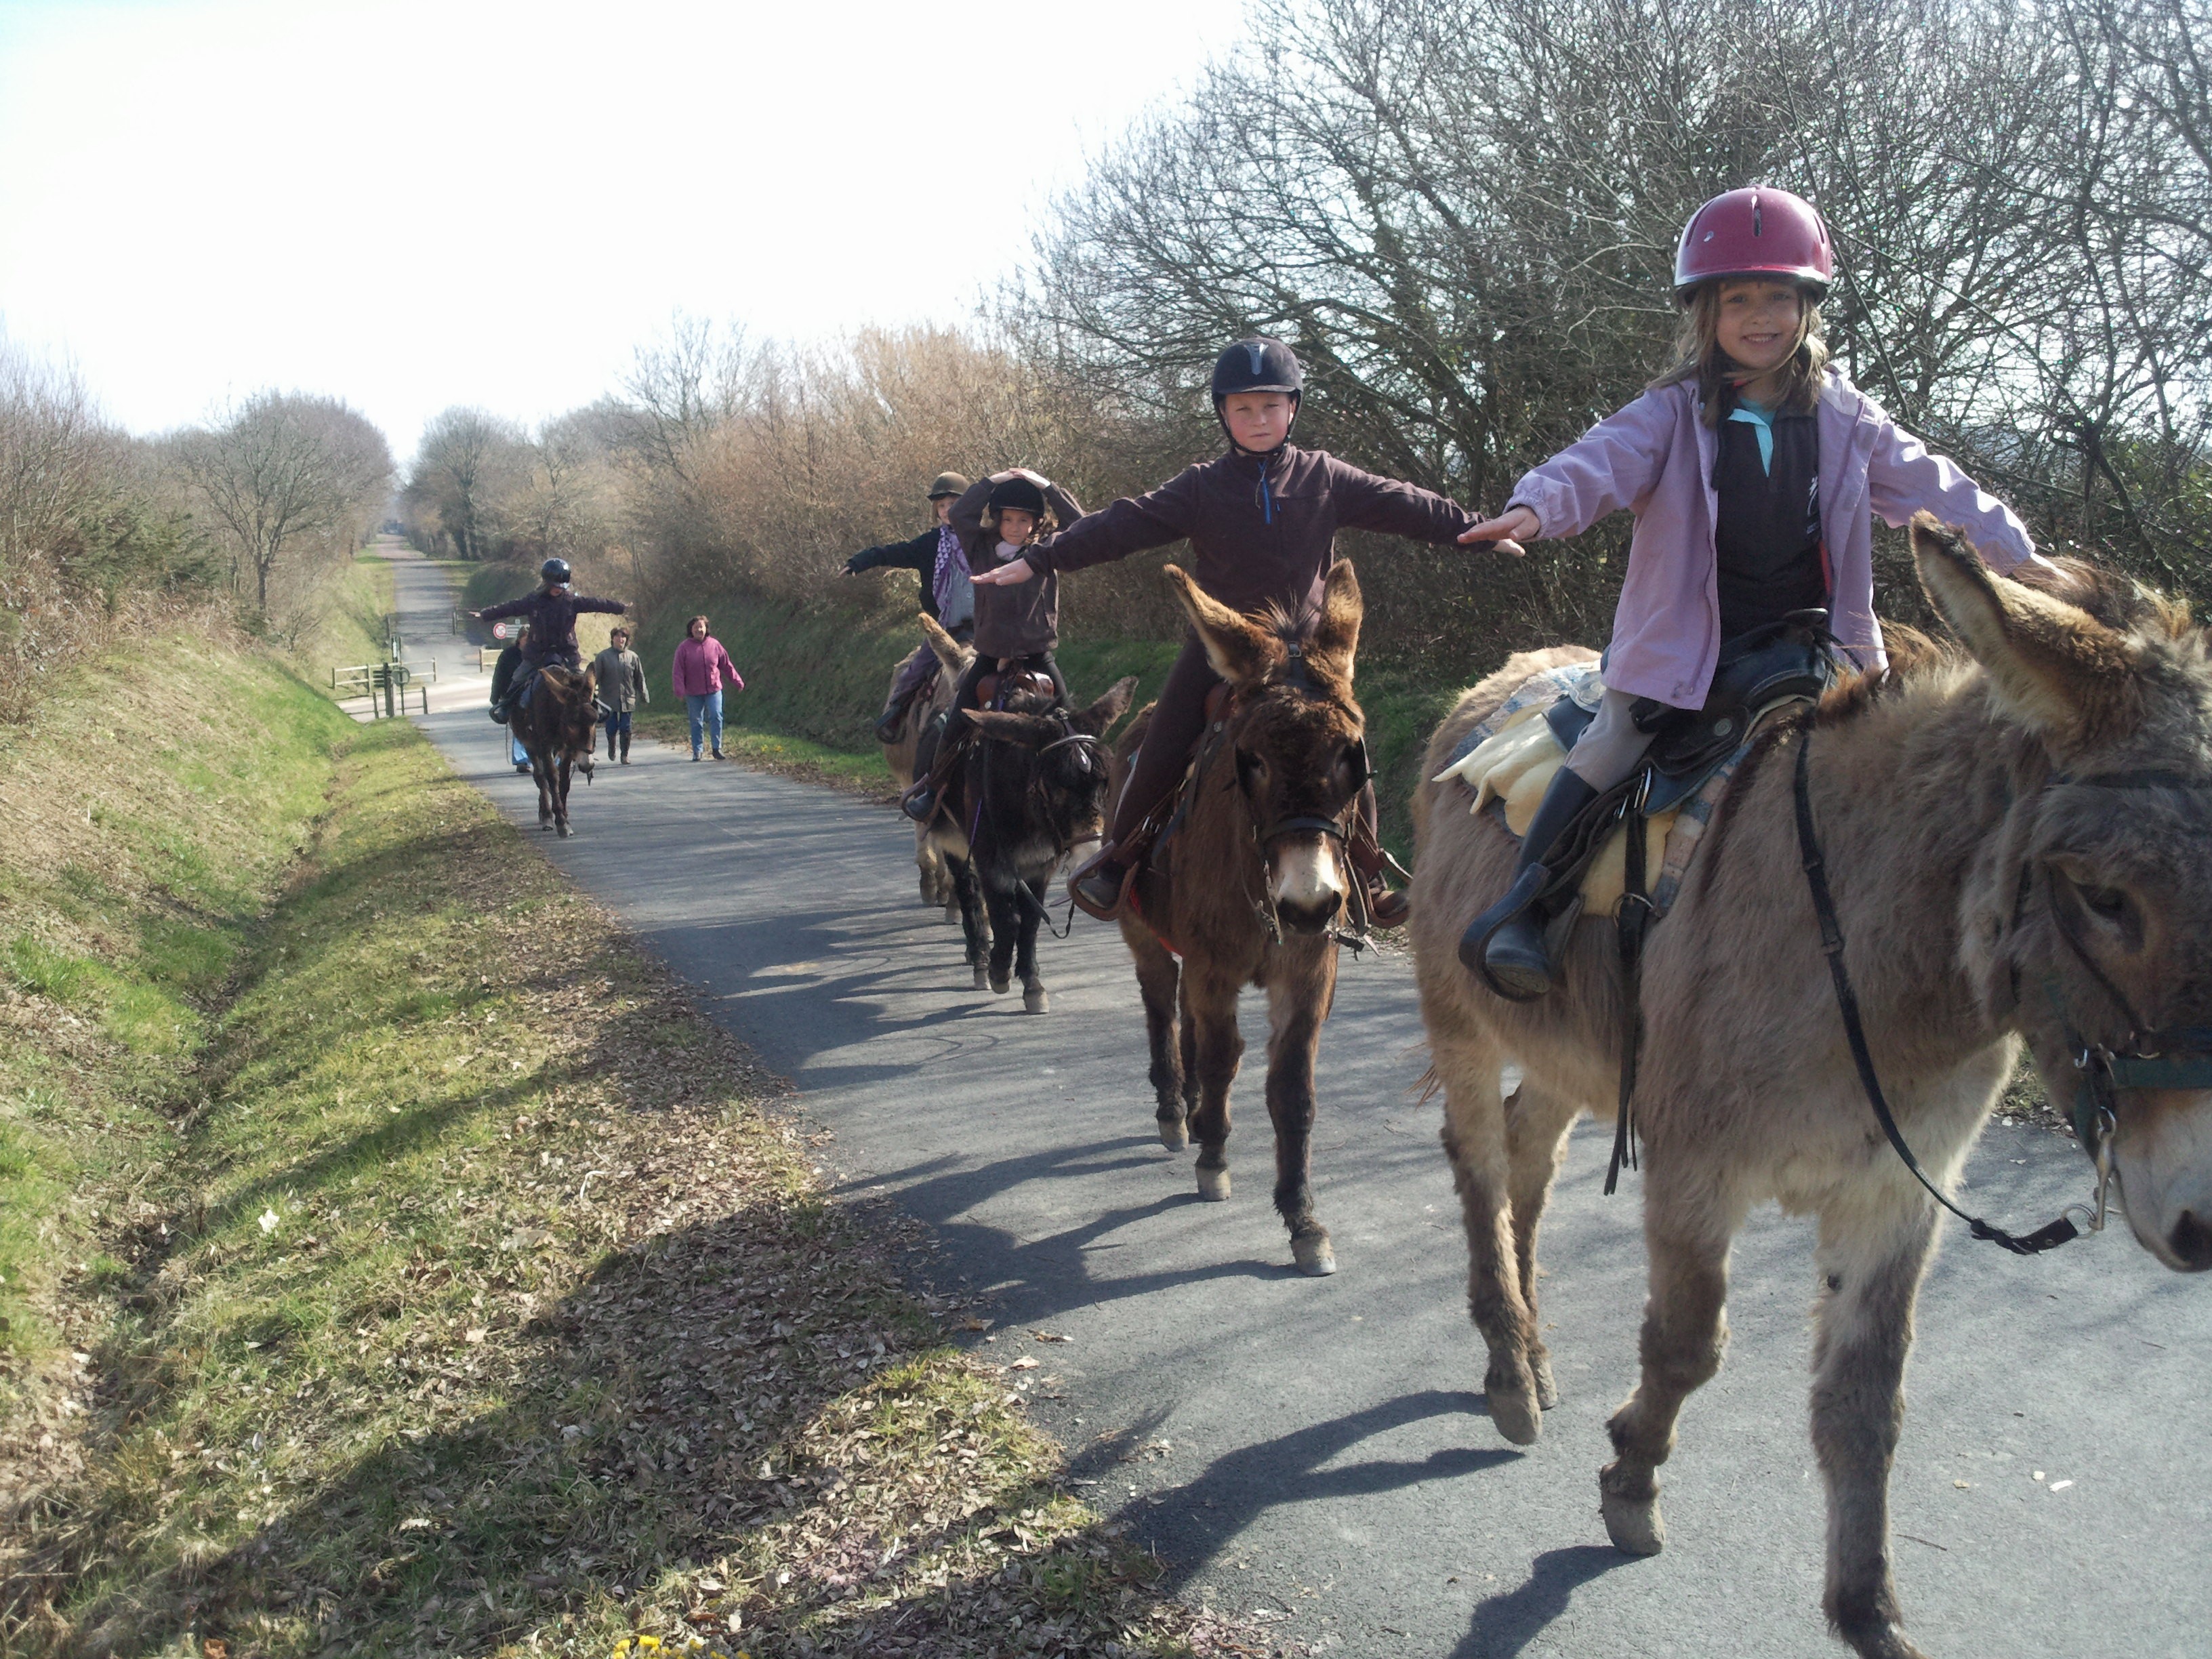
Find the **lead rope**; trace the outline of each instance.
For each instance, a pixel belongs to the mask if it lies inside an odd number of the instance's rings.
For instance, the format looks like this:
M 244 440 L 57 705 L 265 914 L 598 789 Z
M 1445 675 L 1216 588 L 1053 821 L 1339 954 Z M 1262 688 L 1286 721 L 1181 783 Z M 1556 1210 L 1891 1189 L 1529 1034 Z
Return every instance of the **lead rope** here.
M 1844 958 L 1845 943 L 1836 913 L 1813 819 L 1809 792 L 1809 768 L 1812 727 L 1809 721 L 1802 727 L 1795 774 L 1795 811 L 1800 851 L 1845 1034 L 1862 1087 L 1891 1146 L 1919 1182 L 1944 1208 L 1967 1223 L 1974 1237 L 1991 1242 L 2015 1255 L 2038 1255 L 2081 1236 L 2081 1230 L 2066 1213 L 2028 1235 L 2016 1236 L 1961 1209 L 1929 1180 L 1899 1128 L 1882 1091 L 1866 1039 L 1858 1006 Z
M 1642 793 L 1623 804 L 1626 872 L 1623 897 L 1616 924 L 1625 1004 L 1620 1085 L 1614 1140 L 1603 1191 L 1608 1197 L 1615 1192 L 1621 1168 L 1639 1169 L 1632 1119 L 1632 1102 L 1637 1081 L 1643 1023 L 1640 1000 L 1640 967 L 1644 939 L 1653 911 L 1647 893 L 1647 826 L 1641 811 Z

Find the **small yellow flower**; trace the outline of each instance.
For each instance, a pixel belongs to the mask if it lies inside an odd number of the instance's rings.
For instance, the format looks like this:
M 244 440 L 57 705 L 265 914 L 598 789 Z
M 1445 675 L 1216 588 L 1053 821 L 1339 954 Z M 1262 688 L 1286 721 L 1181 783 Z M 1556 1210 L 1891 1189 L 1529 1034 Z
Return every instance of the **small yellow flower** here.
M 628 1638 L 624 1638 L 617 1644 L 613 1650 L 613 1659 L 624 1659 L 631 1649 L 631 1641 Z
M 636 1639 L 636 1650 L 641 1654 L 658 1650 L 662 1645 L 659 1638 L 648 1634 L 639 1636 Z

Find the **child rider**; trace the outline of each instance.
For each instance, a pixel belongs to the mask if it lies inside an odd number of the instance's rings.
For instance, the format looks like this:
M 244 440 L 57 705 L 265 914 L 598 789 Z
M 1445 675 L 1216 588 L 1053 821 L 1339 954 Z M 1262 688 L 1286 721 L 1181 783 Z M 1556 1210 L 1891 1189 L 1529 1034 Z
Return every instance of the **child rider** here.
M 1475 516 L 1447 497 L 1361 471 L 1327 453 L 1293 447 L 1288 441 L 1302 398 L 1303 370 L 1289 345 L 1257 336 L 1231 345 L 1216 362 L 1212 379 L 1212 405 L 1229 442 L 1227 453 L 1188 470 L 1145 496 L 1119 499 L 1029 549 L 1024 557 L 974 576 L 980 592 L 1085 567 L 1188 538 L 1194 580 L 1210 597 L 1242 613 L 1275 605 L 1293 617 L 1317 612 L 1339 528 L 1370 530 L 1437 544 L 1467 540 Z M 1124 854 L 1148 817 L 1178 781 L 1203 726 L 1206 696 L 1218 680 L 1194 629 L 1166 678 L 1141 748 L 1121 794 L 1107 844 L 1071 879 L 1070 895 L 1091 915 L 1110 920 L 1118 911 L 1127 869 Z M 1407 914 L 1404 896 L 1384 886 L 1371 781 L 1363 787 L 1358 807 L 1367 831 L 1360 872 L 1370 890 L 1370 915 L 1377 926 L 1395 927 Z

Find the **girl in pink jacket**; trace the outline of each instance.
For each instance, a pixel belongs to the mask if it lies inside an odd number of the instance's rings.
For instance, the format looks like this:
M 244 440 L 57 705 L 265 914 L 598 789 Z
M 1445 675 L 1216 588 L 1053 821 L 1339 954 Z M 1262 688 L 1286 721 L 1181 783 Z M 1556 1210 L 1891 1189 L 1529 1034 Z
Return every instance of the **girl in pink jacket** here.
M 687 708 L 693 761 L 701 760 L 703 726 L 710 733 L 713 758 L 723 760 L 723 688 L 743 690 L 744 684 L 722 644 L 708 632 L 708 619 L 702 615 L 691 617 L 687 623 L 686 637 L 677 645 L 672 661 L 673 690 Z
M 1674 290 L 1684 313 L 1676 364 L 1635 401 L 1519 480 L 1503 514 L 1466 532 L 1462 541 L 1497 540 L 1508 551 L 1536 537 L 1571 537 L 1622 507 L 1637 514 L 1629 562 L 1603 666 L 1604 701 L 1549 787 L 1521 848 L 1516 885 L 1592 799 L 1633 774 L 1653 738 L 1629 714 L 1639 698 L 1691 712 L 1703 706 L 1724 644 L 1802 610 L 1824 609 L 1842 649 L 1864 668 L 1883 663 L 1872 584 L 1872 516 L 1897 527 L 1922 508 L 1962 527 L 1993 568 L 2007 571 L 2036 556 L 2021 521 L 1945 458 L 1932 453 L 1827 363 L 1820 308 L 1833 275 L 1827 228 L 1810 204 L 1784 191 L 1755 187 L 1729 191 L 1704 204 L 1686 227 L 1677 250 Z M 1479 917 L 1462 944 L 1462 958 L 1517 998 L 1541 995 L 1551 985 L 1541 918 L 1527 904 L 1493 932 L 1495 912 Z

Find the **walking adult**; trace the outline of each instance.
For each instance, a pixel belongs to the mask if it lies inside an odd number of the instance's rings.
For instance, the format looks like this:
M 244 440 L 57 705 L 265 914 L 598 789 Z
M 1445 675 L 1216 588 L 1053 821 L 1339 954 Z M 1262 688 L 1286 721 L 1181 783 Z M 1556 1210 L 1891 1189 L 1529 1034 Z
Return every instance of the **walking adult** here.
M 604 708 L 610 757 L 629 765 L 634 709 L 649 704 L 649 690 L 641 659 L 629 647 L 629 630 L 617 626 L 611 630 L 609 647 L 595 658 L 599 700 Z
M 744 684 L 722 644 L 710 635 L 708 617 L 699 614 L 688 621 L 685 638 L 677 646 L 672 664 L 674 691 L 686 704 L 693 761 L 702 759 L 702 738 L 711 734 L 711 754 L 716 761 L 725 758 L 722 749 L 724 689 L 742 690 Z
M 927 492 L 936 522 L 911 540 L 868 548 L 850 556 L 842 573 L 849 576 L 878 568 L 913 569 L 919 575 L 921 608 L 957 640 L 965 642 L 973 636 L 975 609 L 973 587 L 963 543 L 949 521 L 952 505 L 969 489 L 969 479 L 947 471 L 936 476 Z M 910 705 L 933 684 L 939 665 L 933 650 L 926 641 L 902 663 L 874 732 L 885 745 L 896 743 Z

